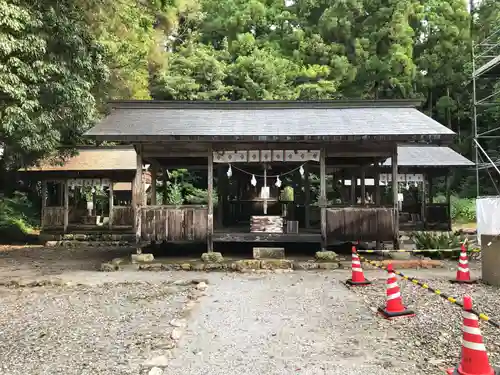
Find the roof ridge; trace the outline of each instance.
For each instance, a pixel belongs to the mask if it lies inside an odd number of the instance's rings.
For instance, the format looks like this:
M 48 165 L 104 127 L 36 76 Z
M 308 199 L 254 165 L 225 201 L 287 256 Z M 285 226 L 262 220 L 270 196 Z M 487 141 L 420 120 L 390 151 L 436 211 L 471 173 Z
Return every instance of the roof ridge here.
M 415 108 L 421 105 L 422 101 L 413 99 L 377 100 L 368 100 L 357 99 L 353 100 L 325 100 L 303 101 L 278 100 L 262 101 L 172 101 L 147 100 L 120 100 L 107 102 L 112 109 L 135 109 L 139 108 L 150 109 L 154 108 L 165 109 L 221 109 L 230 110 L 235 109 L 242 110 L 249 109 L 253 110 L 276 109 L 318 109 L 323 108 L 327 109 L 338 108 Z

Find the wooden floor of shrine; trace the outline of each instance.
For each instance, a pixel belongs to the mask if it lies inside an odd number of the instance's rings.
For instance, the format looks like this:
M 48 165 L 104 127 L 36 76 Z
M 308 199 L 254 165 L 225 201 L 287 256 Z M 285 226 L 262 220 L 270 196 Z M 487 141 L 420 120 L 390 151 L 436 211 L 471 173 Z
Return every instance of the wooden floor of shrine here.
M 246 226 L 237 226 L 218 228 L 214 229 L 213 237 L 213 242 L 242 242 L 259 243 L 263 242 L 282 243 L 291 243 L 295 242 L 306 243 L 321 243 L 321 234 L 319 228 L 300 228 L 298 233 L 251 233 L 248 225 Z

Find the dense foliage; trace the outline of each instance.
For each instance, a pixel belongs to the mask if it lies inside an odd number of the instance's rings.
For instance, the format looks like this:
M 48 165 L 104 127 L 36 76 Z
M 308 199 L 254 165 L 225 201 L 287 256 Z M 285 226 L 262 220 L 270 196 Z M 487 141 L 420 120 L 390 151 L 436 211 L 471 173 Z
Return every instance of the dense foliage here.
M 313 0 L 60 0 L 35 1 L 31 0 L 0 0 L 0 143 L 6 147 L 1 166 L 4 170 L 37 160 L 62 144 L 69 146 L 84 142 L 82 135 L 103 113 L 105 100 L 112 98 L 211 100 L 238 100 L 352 98 L 422 98 L 422 111 L 459 133 L 455 148 L 471 156 L 471 42 L 482 40 L 500 25 L 500 3 L 496 0 L 483 0 L 475 11 L 473 28 L 465 0 L 347 0 L 335 1 Z M 469 170 L 455 173 L 452 186 L 459 197 L 475 196 L 474 178 Z M 500 121 L 499 107 L 480 111 L 478 125 L 481 132 Z M 483 194 L 496 193 L 487 174 L 481 173 Z M 493 138 L 484 145 L 494 158 L 498 157 L 499 142 Z M 491 81 L 478 84 L 479 92 L 487 95 L 496 83 Z

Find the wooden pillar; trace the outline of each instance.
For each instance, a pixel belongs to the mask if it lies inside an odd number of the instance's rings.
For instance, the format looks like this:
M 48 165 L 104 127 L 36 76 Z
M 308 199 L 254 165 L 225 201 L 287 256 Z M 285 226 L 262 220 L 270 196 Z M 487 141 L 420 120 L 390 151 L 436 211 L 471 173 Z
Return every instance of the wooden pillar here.
M 394 249 L 400 249 L 399 236 L 399 211 L 398 206 L 399 208 L 398 199 L 398 162 L 397 145 L 395 145 L 393 151 L 391 158 L 392 168 L 392 186 L 393 196 L 394 218 L 394 238 L 393 243 Z
M 212 253 L 213 249 L 213 154 L 212 147 L 209 147 L 208 154 L 208 165 L 207 180 L 208 178 L 207 185 L 207 217 L 207 251 Z
M 376 163 L 375 164 L 375 171 L 374 182 L 375 194 L 374 201 L 375 205 L 379 206 L 381 203 L 381 196 L 380 177 L 380 167 L 378 162 Z
M 223 225 L 224 203 L 224 189 L 226 181 L 225 182 L 226 177 L 224 167 L 226 166 L 220 163 L 217 168 L 217 194 L 218 198 L 217 203 L 217 227 L 222 229 Z
M 304 174 L 305 178 L 304 183 L 304 193 L 305 193 L 304 197 L 305 223 L 305 228 L 310 228 L 310 205 L 311 201 L 310 194 L 310 180 L 309 165 L 306 163 L 304 166 Z
M 134 213 L 134 226 L 136 241 L 136 243 L 139 243 L 141 239 L 142 216 L 143 195 L 144 185 L 142 179 L 142 164 L 141 147 L 137 145 L 136 149 L 137 153 L 136 158 L 136 173 L 133 181 L 132 188 L 132 201 Z
M 326 208 L 327 204 L 326 195 L 326 151 L 323 147 L 320 151 L 320 195 L 319 202 L 321 213 L 321 235 L 322 241 L 321 246 L 324 251 L 327 245 L 327 215 Z
M 353 170 L 352 172 L 351 170 L 352 175 L 351 176 L 351 190 L 350 197 L 351 205 L 355 205 L 357 203 L 356 194 L 356 184 L 357 180 Z
M 366 176 L 366 171 L 364 165 L 361 169 L 360 183 L 361 187 L 361 204 L 364 205 L 366 204 L 366 186 L 365 182 Z
M 47 205 L 47 181 L 42 179 L 41 184 L 41 211 L 40 226 L 43 231 L 44 223 L 44 212 Z
M 445 176 L 446 196 L 447 209 L 448 217 L 448 228 L 447 230 L 451 231 L 451 201 L 450 186 L 451 180 L 449 175 L 448 172 Z
M 57 193 L 59 202 L 59 206 L 64 206 L 64 184 L 65 182 L 63 180 L 61 183 L 60 181 L 58 185 L 57 186 Z
M 153 206 L 157 204 L 157 191 L 156 186 L 158 170 L 158 166 L 156 163 L 152 163 L 154 164 L 151 164 L 151 205 L 153 205 Z
M 426 198 L 427 192 L 426 179 L 426 175 L 424 172 L 423 177 L 422 185 L 421 200 L 421 220 L 423 225 L 423 229 L 426 229 L 427 225 L 426 210 L 426 204 L 427 196 Z
M 375 190 L 374 195 L 375 193 L 374 200 L 375 206 L 379 207 L 381 203 L 381 199 L 380 178 L 380 167 L 378 162 L 377 161 L 374 165 L 375 169 L 374 182 L 374 188 Z M 381 249 L 381 241 L 377 240 L 376 243 L 376 249 Z
M 110 230 L 112 229 L 113 221 L 113 213 L 114 201 L 113 182 L 114 181 L 110 180 L 109 191 L 108 205 L 109 215 L 108 214 L 109 218 L 108 225 Z
M 67 233 L 69 222 L 69 185 L 67 180 L 65 180 L 63 184 L 64 184 L 64 233 Z
M 428 185 L 428 193 L 429 203 L 432 204 L 433 202 L 433 176 L 430 174 L 427 175 Z

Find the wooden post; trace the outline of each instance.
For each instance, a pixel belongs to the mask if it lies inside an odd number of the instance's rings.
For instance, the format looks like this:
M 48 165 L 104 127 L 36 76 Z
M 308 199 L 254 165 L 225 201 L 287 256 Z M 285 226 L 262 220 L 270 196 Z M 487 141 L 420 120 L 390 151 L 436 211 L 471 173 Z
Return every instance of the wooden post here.
M 326 208 L 327 204 L 326 199 L 326 151 L 323 147 L 320 151 L 320 196 L 319 203 L 321 211 L 321 234 L 322 242 L 321 246 L 324 251 L 327 245 L 327 221 L 326 223 L 327 217 Z
M 224 203 L 225 196 L 224 192 L 225 182 L 225 178 L 226 178 L 224 169 L 225 165 L 219 164 L 217 168 L 217 194 L 218 198 L 217 203 L 217 227 L 222 229 L 223 225 Z
M 114 197 L 113 186 L 113 182 L 114 181 L 110 180 L 109 191 L 108 189 L 109 194 L 108 203 L 109 214 L 109 218 L 108 225 L 110 230 L 112 230 L 113 217 Z
M 152 163 L 154 164 L 151 164 L 151 205 L 153 205 L 153 206 L 157 204 L 157 195 L 156 184 L 158 171 L 158 167 L 156 163 Z
M 357 203 L 356 190 L 356 185 L 357 179 L 355 175 L 354 174 L 354 171 L 351 171 L 353 174 L 351 177 L 351 191 L 350 195 L 351 205 L 355 205 Z
M 304 172 L 305 178 L 304 182 L 305 202 L 305 227 L 306 229 L 310 228 L 310 201 L 311 203 L 310 194 L 310 180 L 309 165 L 306 163 L 304 166 Z
M 360 183 L 361 187 L 361 204 L 364 205 L 366 204 L 366 184 L 365 186 L 366 172 L 364 165 L 361 169 Z
M 264 163 L 264 178 L 263 187 L 264 191 L 263 210 L 263 214 L 266 215 L 267 215 L 268 207 L 267 195 L 264 194 L 266 194 L 267 186 L 267 165 L 268 164 Z
M 380 167 L 378 162 L 376 163 L 375 164 L 375 174 L 374 178 L 375 192 L 374 202 L 378 207 L 381 203 L 381 197 L 380 178 Z
M 421 220 L 423 225 L 423 229 L 426 229 L 427 225 L 426 210 L 426 199 L 427 201 L 426 192 L 427 189 L 426 184 L 426 175 L 424 172 L 423 176 L 422 187 L 421 201 L 422 199 L 421 206 Z
M 142 164 L 141 147 L 137 145 L 136 152 L 137 150 L 136 161 L 136 173 L 133 181 L 132 188 L 132 201 L 134 213 L 134 229 L 135 231 L 136 243 L 139 243 L 141 239 L 142 220 L 141 216 L 142 214 L 143 195 L 144 185 L 142 179 Z
M 207 252 L 213 252 L 213 151 L 211 145 L 208 150 L 208 160 L 207 183 L 207 243 Z
M 398 162 L 397 145 L 395 145 L 393 151 L 391 158 L 392 166 L 392 184 L 393 196 L 394 218 L 394 239 L 393 241 L 394 249 L 400 249 L 399 236 L 399 215 L 398 192 Z
M 446 196 L 447 209 L 448 217 L 448 226 L 447 230 L 450 231 L 452 226 L 451 219 L 451 199 L 450 186 L 451 180 L 449 175 L 448 172 L 445 176 Z
M 375 168 L 374 183 L 375 193 L 374 200 L 375 206 L 379 207 L 381 203 L 381 199 L 380 180 L 380 167 L 378 162 L 375 163 Z M 376 243 L 376 249 L 381 249 L 381 241 L 377 240 Z
M 427 176 L 428 184 L 428 193 L 429 203 L 432 204 L 433 204 L 433 178 L 432 174 L 428 174 Z
M 44 225 L 44 212 L 47 205 L 47 181 L 42 179 L 41 184 L 41 211 L 40 226 L 43 231 Z
M 67 180 L 63 181 L 64 187 L 64 233 L 67 233 L 69 222 L 69 185 Z

